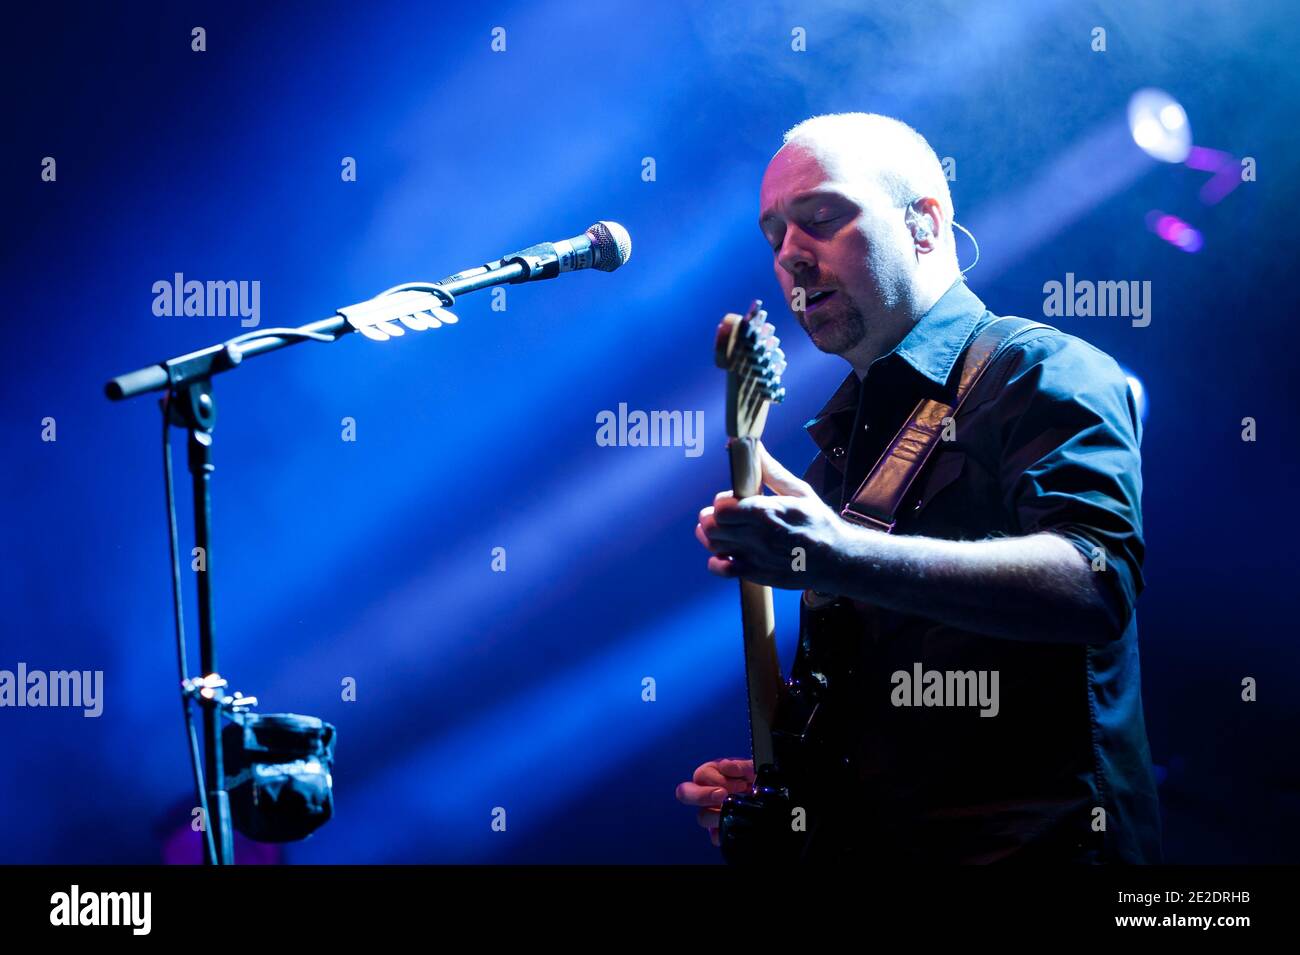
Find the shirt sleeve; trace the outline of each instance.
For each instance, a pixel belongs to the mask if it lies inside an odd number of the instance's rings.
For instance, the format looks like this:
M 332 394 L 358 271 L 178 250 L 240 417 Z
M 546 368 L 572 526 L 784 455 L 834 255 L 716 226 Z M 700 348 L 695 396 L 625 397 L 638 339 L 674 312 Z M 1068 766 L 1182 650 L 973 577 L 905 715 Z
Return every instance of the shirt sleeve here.
M 1021 347 L 996 402 L 1001 441 L 1000 480 L 1004 506 L 1023 535 L 1049 531 L 1072 541 L 1095 571 L 1111 613 L 1113 628 L 1107 636 L 1116 640 L 1124 634 L 1143 586 L 1142 566 L 1144 555 L 1141 513 L 1141 424 L 1134 396 L 1121 369 L 1110 357 L 1075 337 L 1057 332 L 1032 338 Z

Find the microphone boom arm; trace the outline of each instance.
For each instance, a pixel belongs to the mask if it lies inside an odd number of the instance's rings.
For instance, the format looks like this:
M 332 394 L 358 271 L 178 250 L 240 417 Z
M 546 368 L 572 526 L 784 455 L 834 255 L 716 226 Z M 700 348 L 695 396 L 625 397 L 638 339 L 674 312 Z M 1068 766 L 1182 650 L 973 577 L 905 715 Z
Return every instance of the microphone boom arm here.
M 447 310 L 457 296 L 496 285 L 528 280 L 529 267 L 513 257 L 507 260 L 454 276 L 439 283 L 409 283 L 395 287 L 370 300 L 340 309 L 339 314 L 294 328 L 271 328 L 257 331 L 115 377 L 104 386 L 108 398 L 117 401 L 154 391 L 179 387 L 237 368 L 243 360 L 306 341 L 333 342 L 358 329 L 378 341 L 402 331 L 372 334 L 362 326 L 372 327 L 431 309 Z M 400 294 L 426 292 L 431 300 L 419 307 L 410 297 L 398 299 Z M 396 298 L 391 306 L 402 306 L 390 312 L 385 297 Z M 423 327 L 436 327 L 432 322 Z

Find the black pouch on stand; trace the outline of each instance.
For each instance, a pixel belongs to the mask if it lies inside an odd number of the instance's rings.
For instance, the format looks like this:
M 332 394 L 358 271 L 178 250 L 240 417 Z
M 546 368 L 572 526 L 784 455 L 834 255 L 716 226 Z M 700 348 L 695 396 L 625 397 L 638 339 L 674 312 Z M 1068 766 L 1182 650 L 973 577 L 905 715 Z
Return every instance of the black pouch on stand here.
M 222 733 L 223 757 L 234 828 L 252 840 L 276 843 L 301 840 L 329 820 L 333 814 L 332 771 L 336 727 L 317 718 L 292 714 L 265 714 L 241 713 L 225 726 Z

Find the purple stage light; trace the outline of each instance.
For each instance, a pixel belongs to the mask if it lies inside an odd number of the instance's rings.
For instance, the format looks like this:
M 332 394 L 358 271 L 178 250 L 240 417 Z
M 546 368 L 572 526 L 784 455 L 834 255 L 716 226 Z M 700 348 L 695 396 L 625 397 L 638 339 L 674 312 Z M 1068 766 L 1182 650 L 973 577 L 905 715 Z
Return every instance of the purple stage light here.
M 1152 210 L 1145 216 L 1145 223 L 1149 231 L 1185 252 L 1196 253 L 1204 247 L 1204 241 L 1202 233 L 1179 217 L 1156 210 Z
M 1210 205 L 1216 204 L 1237 187 L 1241 181 L 1240 161 L 1230 153 L 1206 147 L 1193 147 L 1184 163 L 1191 169 L 1213 173 L 1212 177 L 1202 186 L 1199 195 L 1203 203 Z

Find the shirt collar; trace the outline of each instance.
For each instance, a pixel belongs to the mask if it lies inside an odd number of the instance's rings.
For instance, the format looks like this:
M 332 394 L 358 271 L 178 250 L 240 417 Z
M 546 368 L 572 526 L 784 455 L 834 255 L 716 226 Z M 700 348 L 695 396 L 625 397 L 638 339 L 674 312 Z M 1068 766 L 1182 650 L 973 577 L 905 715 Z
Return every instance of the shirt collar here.
M 896 347 L 878 361 L 897 355 L 918 373 L 942 388 L 946 385 L 956 362 L 986 310 L 983 302 L 967 287 L 963 278 L 958 278 L 939 300 L 924 314 Z M 805 428 L 816 443 L 825 450 L 826 443 L 838 429 L 834 419 L 840 414 L 857 410 L 861 384 L 856 372 L 851 371 L 816 417 L 805 424 Z
M 890 354 L 897 354 L 922 375 L 941 387 L 946 385 L 956 363 L 986 309 L 983 302 L 967 287 L 963 279 L 959 278 L 921 318 Z

